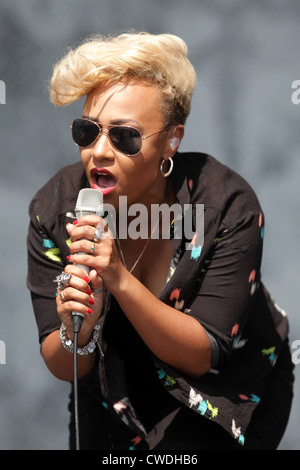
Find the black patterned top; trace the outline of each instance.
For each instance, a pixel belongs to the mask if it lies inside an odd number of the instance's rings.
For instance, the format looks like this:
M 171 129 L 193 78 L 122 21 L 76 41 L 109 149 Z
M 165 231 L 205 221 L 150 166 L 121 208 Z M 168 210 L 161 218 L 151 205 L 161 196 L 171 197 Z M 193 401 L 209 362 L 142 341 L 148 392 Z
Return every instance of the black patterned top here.
M 274 365 L 280 354 L 288 334 L 288 323 L 285 313 L 270 296 L 261 281 L 261 264 L 264 229 L 264 217 L 256 195 L 245 180 L 212 157 L 202 153 L 177 153 L 174 158 L 173 182 L 178 202 L 182 208 L 183 218 L 176 221 L 170 231 L 174 252 L 169 277 L 160 295 L 162 301 L 197 319 L 206 330 L 212 345 L 212 369 L 198 381 L 190 379 L 156 358 L 147 348 L 126 318 L 115 300 L 106 292 L 102 320 L 102 333 L 99 340 L 99 348 L 105 355 L 99 354 L 98 368 L 101 390 L 100 402 L 131 429 L 138 436 L 136 441 L 149 439 L 151 432 L 166 415 L 183 406 L 219 424 L 242 445 L 254 410 L 259 404 Z M 54 281 L 67 262 L 69 239 L 65 223 L 72 221 L 75 204 L 79 190 L 89 185 L 80 162 L 62 169 L 35 195 L 30 206 L 30 223 L 28 239 L 28 287 L 32 294 L 33 304 L 41 342 L 50 332 L 61 327 L 55 304 L 56 286 Z M 192 219 L 196 228 L 197 205 L 204 208 L 204 226 L 200 227 L 201 235 L 195 231 L 188 238 L 183 229 L 179 238 L 176 231 L 186 216 L 186 207 L 192 207 Z

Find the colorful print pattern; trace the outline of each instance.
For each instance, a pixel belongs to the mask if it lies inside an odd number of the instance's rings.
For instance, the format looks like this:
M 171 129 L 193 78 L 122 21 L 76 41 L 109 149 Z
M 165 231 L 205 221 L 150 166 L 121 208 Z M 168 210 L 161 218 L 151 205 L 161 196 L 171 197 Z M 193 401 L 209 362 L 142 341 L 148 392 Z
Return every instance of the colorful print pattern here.
M 280 354 L 283 341 L 279 338 L 278 330 L 286 326 L 285 313 L 275 302 L 270 300 L 260 281 L 260 255 L 264 233 L 263 215 L 250 189 L 239 179 L 207 155 L 185 155 L 179 157 L 174 166 L 174 173 L 178 173 L 174 180 L 178 188 L 176 196 L 181 204 L 205 204 L 205 239 L 202 246 L 195 233 L 187 250 L 181 245 L 182 255 L 172 261 L 167 284 L 161 297 L 162 301 L 185 313 L 196 317 L 218 342 L 219 349 L 224 339 L 227 355 L 224 365 L 218 362 L 201 380 L 195 381 L 181 375 L 170 367 L 154 358 L 153 362 L 158 364 L 158 378 L 166 390 L 186 406 L 202 416 L 223 426 L 242 446 L 245 442 L 246 430 L 254 409 L 260 402 L 268 377 Z M 48 287 L 53 281 L 53 272 L 59 274 L 70 241 L 66 234 L 61 205 L 73 208 L 72 193 L 82 185 L 82 168 L 77 165 L 59 174 L 59 179 L 54 180 L 40 193 L 31 207 L 30 259 L 29 282 L 37 294 L 50 299 Z M 201 289 L 214 269 L 208 269 L 212 258 L 228 261 L 228 267 L 237 251 L 245 269 L 239 279 L 235 279 L 246 294 L 244 301 L 257 306 L 248 317 L 239 311 L 239 304 L 228 310 L 223 307 L 228 297 L 239 297 L 234 285 L 227 286 L 234 268 L 223 273 L 219 271 L 212 289 Z M 130 414 L 130 406 L 123 390 L 117 395 L 125 398 L 112 401 L 110 394 L 105 396 L 106 387 L 102 386 L 103 407 L 113 412 L 133 430 L 137 427 Z M 50 308 L 36 313 L 43 317 L 44 330 L 40 331 L 41 337 L 55 322 L 52 313 L 54 309 Z M 274 324 L 264 320 L 266 306 L 264 301 L 256 305 L 259 294 L 269 303 L 267 315 L 275 317 Z M 138 448 L 142 440 L 135 430 L 129 448 Z M 58 200 L 51 207 L 51 215 L 47 203 L 58 191 L 61 187 Z M 211 313 L 213 302 L 206 304 L 207 298 L 216 300 L 217 308 Z M 255 337 L 248 335 L 244 324 L 248 322 Z M 200 311 L 194 307 L 194 299 L 200 299 Z M 257 369 L 262 375 L 257 385 Z M 271 330 L 265 327 L 271 324 Z M 138 381 L 138 369 L 136 375 Z

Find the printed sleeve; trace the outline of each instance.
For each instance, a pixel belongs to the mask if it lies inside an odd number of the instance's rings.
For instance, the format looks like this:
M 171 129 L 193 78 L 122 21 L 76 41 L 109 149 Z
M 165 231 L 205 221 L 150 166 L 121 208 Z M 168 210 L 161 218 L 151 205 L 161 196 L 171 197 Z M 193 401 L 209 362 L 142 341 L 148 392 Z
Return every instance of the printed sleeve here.
M 187 313 L 197 319 L 206 330 L 211 341 L 213 362 L 212 366 L 216 366 L 218 362 L 222 362 L 230 355 L 234 342 L 240 334 L 246 322 L 254 300 L 260 281 L 260 271 L 262 251 L 263 227 L 263 213 L 249 213 L 233 227 L 223 229 L 215 239 L 212 248 L 203 268 L 199 274 L 195 291 L 186 309 Z
M 62 272 L 64 265 L 61 250 L 55 240 L 55 229 L 47 228 L 41 223 L 39 214 L 34 209 L 32 204 L 29 209 L 30 215 L 30 221 L 27 240 L 28 272 L 27 273 L 27 286 L 30 291 L 33 307 L 38 329 L 40 344 L 44 340 L 47 335 L 60 327 L 60 321 L 57 313 L 55 300 L 57 283 L 55 282 L 58 275 Z

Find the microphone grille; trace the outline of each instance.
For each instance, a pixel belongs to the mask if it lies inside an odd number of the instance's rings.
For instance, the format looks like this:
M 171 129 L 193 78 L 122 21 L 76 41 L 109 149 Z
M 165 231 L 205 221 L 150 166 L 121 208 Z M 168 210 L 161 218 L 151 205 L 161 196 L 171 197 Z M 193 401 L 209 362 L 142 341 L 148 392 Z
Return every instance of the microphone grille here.
M 81 216 L 88 215 L 96 215 L 103 216 L 103 196 L 102 191 L 90 188 L 85 188 L 80 190 L 78 196 L 75 208 L 75 213 L 77 218 Z

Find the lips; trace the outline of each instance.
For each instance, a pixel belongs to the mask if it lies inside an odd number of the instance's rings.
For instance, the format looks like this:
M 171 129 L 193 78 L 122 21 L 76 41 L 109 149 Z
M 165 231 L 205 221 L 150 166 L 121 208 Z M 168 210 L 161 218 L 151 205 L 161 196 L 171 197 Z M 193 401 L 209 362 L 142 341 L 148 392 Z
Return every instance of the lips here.
M 102 169 L 94 168 L 93 168 L 90 173 L 91 174 L 92 182 L 92 187 L 95 189 L 100 189 L 104 195 L 105 195 L 111 192 L 114 188 L 116 184 L 116 181 L 114 177 L 108 170 L 101 168 Z

